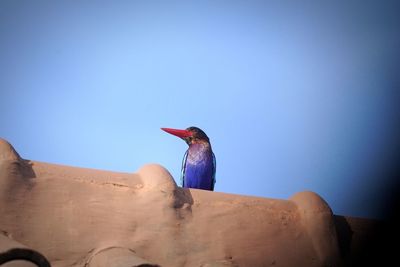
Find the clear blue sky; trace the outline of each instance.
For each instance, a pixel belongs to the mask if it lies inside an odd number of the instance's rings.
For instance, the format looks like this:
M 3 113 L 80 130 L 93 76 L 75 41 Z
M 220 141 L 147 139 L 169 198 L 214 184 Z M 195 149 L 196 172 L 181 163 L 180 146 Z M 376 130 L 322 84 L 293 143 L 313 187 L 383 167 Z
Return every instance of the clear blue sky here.
M 53 163 L 133 173 L 145 163 L 158 163 L 166 167 L 178 182 L 182 157 L 187 147 L 183 141 L 161 131 L 160 127 L 183 128 L 197 125 L 209 135 L 217 160 L 217 176 L 216 191 L 230 193 L 286 199 L 297 192 L 305 190 L 315 191 L 327 200 L 336 214 L 371 217 L 378 217 L 394 182 L 387 172 L 399 151 L 399 92 L 400 26 L 399 5 L 394 1 L 337 1 L 333 4 L 323 4 L 319 1 L 302 3 L 295 1 L 127 1 L 33 1 L 1 0 L 0 8 L 0 136 L 8 140 L 24 158 Z

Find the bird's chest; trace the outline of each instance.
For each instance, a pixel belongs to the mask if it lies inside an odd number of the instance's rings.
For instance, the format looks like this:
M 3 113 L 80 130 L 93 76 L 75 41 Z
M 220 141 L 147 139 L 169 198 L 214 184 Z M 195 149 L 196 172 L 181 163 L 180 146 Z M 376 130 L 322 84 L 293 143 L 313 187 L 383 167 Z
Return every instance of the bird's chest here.
M 187 162 L 192 165 L 197 164 L 205 163 L 209 160 L 209 156 L 210 152 L 208 148 L 202 145 L 195 145 L 189 149 L 187 157 Z

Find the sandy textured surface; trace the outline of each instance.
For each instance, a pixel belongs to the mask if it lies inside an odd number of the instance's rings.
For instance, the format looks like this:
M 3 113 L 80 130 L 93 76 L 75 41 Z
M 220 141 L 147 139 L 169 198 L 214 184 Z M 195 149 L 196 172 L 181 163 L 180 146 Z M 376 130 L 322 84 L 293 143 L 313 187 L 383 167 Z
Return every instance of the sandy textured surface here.
M 139 266 L 145 262 L 165 266 L 342 266 L 343 260 L 337 235 L 336 220 L 327 203 L 316 194 L 311 192 L 298 193 L 288 200 L 260 198 L 190 189 L 183 189 L 177 186 L 167 170 L 158 165 L 146 165 L 135 173 L 120 173 L 50 164 L 22 159 L 6 141 L 0 140 L 0 252 L 15 247 L 29 247 L 45 255 L 53 266 Z M 32 266 L 32 263 L 16 263 L 12 266 Z

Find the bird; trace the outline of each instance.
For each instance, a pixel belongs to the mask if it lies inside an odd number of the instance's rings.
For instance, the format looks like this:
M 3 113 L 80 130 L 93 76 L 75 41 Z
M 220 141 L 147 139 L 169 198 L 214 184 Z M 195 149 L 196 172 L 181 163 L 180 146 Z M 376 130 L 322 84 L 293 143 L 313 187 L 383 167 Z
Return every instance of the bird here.
M 216 159 L 211 146 L 208 136 L 200 128 L 192 126 L 187 128 L 184 130 L 168 128 L 161 128 L 163 131 L 181 138 L 187 143 L 189 147 L 185 153 L 183 158 L 181 172 L 181 177 L 182 187 L 187 188 L 193 188 L 214 191 L 214 188 L 216 180 L 215 176 L 216 172 Z

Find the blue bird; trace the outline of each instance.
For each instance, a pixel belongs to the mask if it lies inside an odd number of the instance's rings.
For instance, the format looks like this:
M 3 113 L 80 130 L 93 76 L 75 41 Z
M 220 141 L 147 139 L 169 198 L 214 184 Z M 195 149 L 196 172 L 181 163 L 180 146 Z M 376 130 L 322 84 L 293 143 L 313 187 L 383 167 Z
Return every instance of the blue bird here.
M 196 127 L 190 127 L 184 130 L 165 128 L 161 128 L 163 131 L 179 137 L 185 141 L 189 146 L 184 156 L 182 164 L 181 176 L 182 186 L 185 188 L 195 188 L 213 191 L 216 180 L 215 178 L 216 168 L 216 161 L 208 136 L 200 129 Z

